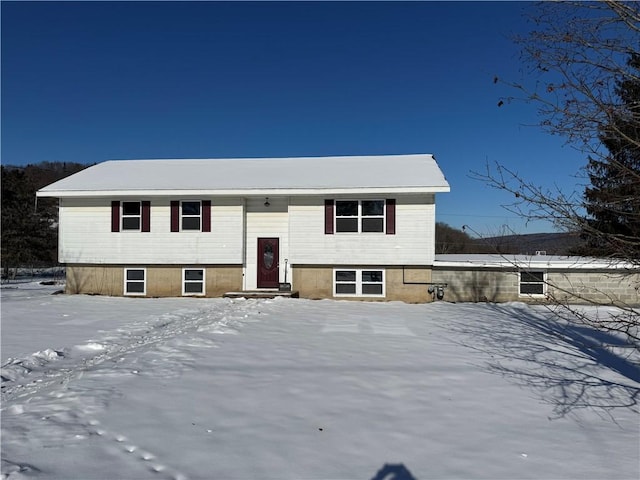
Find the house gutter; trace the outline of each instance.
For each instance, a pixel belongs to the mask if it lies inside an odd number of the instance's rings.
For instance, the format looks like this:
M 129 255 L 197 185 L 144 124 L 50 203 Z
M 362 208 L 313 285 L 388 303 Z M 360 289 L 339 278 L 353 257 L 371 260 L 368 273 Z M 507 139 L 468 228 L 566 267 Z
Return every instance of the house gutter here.
M 450 192 L 450 188 L 446 186 L 434 186 L 432 187 L 376 187 L 370 188 L 366 187 L 348 188 L 259 188 L 231 189 L 225 190 L 217 189 L 213 190 L 185 189 L 168 190 L 148 189 L 96 190 L 53 190 L 41 189 L 36 192 L 37 197 L 55 197 L 59 198 L 74 197 L 114 197 L 137 196 L 157 197 L 164 196 L 274 196 L 301 195 L 348 195 L 355 194 L 360 195 L 364 193 L 371 195 L 429 194 Z

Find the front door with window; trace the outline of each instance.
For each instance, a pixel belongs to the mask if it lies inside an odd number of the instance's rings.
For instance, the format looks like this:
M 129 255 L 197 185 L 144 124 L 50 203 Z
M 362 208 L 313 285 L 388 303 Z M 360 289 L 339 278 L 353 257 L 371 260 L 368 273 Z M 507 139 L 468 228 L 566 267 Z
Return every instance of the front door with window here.
M 257 253 L 258 251 L 257 266 L 257 288 L 277 288 L 279 285 L 279 238 L 258 238 Z

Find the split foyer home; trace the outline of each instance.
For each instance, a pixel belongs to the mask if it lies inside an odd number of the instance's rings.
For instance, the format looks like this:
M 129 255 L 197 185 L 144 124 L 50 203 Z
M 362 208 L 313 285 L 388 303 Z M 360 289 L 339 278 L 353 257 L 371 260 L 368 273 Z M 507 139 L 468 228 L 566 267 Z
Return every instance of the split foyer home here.
M 66 265 L 66 288 L 68 293 L 144 296 L 219 296 L 236 291 L 291 289 L 306 298 L 431 301 L 426 285 L 431 284 L 435 249 L 435 210 L 436 194 L 450 191 L 449 185 L 432 154 L 403 155 L 287 158 L 136 160 L 107 161 L 88 168 L 39 190 L 37 196 L 59 198 L 59 261 Z

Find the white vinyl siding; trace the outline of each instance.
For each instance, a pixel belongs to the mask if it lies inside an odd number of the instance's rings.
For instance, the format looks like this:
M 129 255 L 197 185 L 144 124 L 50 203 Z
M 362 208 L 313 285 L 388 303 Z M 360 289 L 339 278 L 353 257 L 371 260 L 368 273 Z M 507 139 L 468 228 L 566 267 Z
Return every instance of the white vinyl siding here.
M 151 202 L 150 217 L 151 231 L 147 233 L 130 232 L 126 235 L 111 232 L 111 199 L 63 198 L 60 202 L 59 259 L 61 263 L 144 265 L 155 264 L 182 265 L 215 264 L 245 265 L 245 289 L 256 288 L 256 246 L 258 237 L 277 237 L 280 241 L 280 281 L 284 281 L 284 260 L 288 260 L 289 267 L 296 264 L 319 265 L 432 265 L 434 258 L 435 209 L 433 195 L 396 195 L 395 234 L 364 232 L 356 234 L 324 234 L 324 196 L 270 197 L 268 207 L 264 206 L 265 197 L 241 198 L 211 197 L 211 232 L 171 232 L 170 197 L 149 198 Z M 124 202 L 136 200 L 124 197 L 117 200 Z M 350 199 L 352 197 L 341 197 L 334 200 Z
M 351 265 L 432 265 L 434 260 L 435 208 L 433 195 L 394 195 L 396 202 L 395 224 L 395 235 L 366 232 L 355 234 L 324 234 L 324 199 L 320 197 L 291 197 L 289 209 L 289 222 L 290 240 L 289 261 L 293 264 Z M 346 198 L 335 198 L 336 202 Z
M 186 234 L 170 231 L 170 198 L 151 198 L 150 220 L 152 232 L 144 233 L 131 232 L 126 235 L 111 232 L 111 199 L 64 198 L 60 202 L 59 216 L 60 226 L 59 259 L 60 263 L 118 264 L 243 264 L 243 211 L 242 200 L 238 198 L 212 198 L 211 217 L 211 232 L 203 232 L 193 231 Z M 125 198 L 118 198 L 122 201 L 131 201 Z

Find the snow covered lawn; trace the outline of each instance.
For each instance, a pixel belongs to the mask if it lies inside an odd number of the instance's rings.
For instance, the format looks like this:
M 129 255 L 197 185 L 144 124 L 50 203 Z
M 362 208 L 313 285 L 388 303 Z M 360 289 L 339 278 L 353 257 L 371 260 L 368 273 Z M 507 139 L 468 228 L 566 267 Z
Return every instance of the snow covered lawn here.
M 50 295 L 57 287 L 18 283 L 2 290 L 2 478 L 85 479 L 370 479 L 374 478 L 433 479 L 636 479 L 640 477 L 639 359 L 637 353 L 607 335 L 553 321 L 545 309 L 518 304 L 451 304 L 443 302 L 421 305 L 302 300 L 151 299 Z

